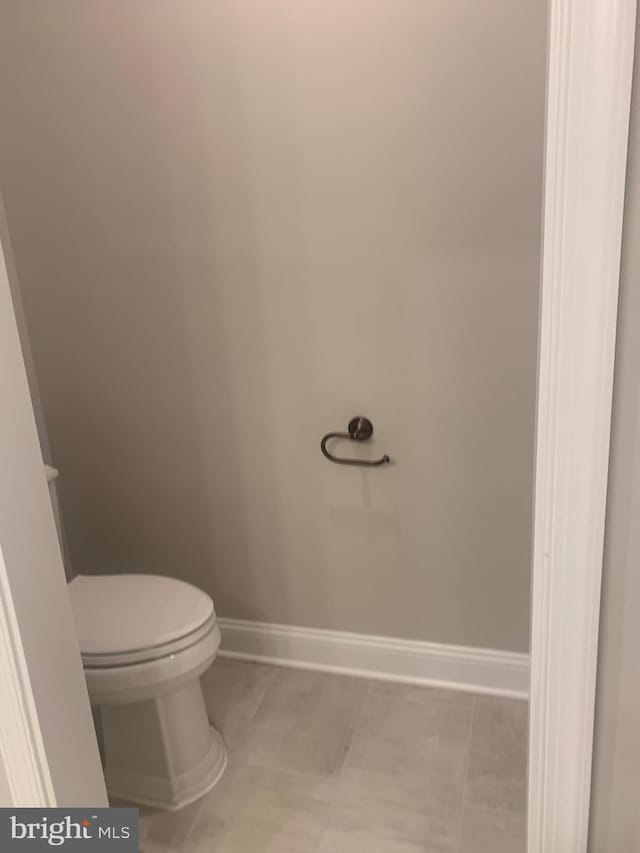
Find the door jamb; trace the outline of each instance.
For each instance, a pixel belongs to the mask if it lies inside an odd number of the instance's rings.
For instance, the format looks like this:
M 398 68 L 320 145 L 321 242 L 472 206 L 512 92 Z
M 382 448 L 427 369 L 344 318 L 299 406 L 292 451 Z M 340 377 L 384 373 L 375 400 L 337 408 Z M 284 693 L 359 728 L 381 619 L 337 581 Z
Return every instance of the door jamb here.
M 600 603 L 620 261 L 635 28 L 636 0 L 551 0 L 549 14 L 542 279 L 540 317 L 532 588 L 528 828 L 528 853 L 583 853 L 587 850 Z

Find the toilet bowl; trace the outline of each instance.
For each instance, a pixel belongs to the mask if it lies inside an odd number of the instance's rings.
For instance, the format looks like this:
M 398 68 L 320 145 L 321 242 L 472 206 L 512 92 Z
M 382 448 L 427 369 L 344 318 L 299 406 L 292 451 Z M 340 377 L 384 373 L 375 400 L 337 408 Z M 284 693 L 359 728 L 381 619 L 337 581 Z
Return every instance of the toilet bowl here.
M 152 575 L 130 574 L 126 575 L 77 575 L 68 585 L 91 705 L 96 709 L 101 731 L 105 780 L 109 796 L 173 811 L 201 797 L 214 786 L 224 772 L 227 758 L 223 739 L 209 722 L 199 678 L 215 659 L 221 638 L 211 597 L 192 585 L 173 578 Z

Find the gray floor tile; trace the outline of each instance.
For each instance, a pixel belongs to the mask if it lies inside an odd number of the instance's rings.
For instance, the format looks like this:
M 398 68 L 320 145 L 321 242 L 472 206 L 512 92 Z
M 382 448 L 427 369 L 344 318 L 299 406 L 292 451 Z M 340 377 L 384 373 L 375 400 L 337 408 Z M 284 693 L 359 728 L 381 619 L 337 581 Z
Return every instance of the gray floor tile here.
M 147 839 L 140 841 L 140 853 L 183 853 L 180 847 L 170 847 Z
M 239 754 L 239 759 L 250 765 L 263 768 L 319 775 L 330 775 L 339 771 L 346 755 L 369 688 L 367 681 L 334 675 L 283 668 L 268 689 L 263 700 L 248 729 Z
M 391 684 L 231 661 L 218 661 L 205 679 L 204 687 L 211 716 L 231 746 L 229 768 L 216 788 L 196 804 L 173 814 L 141 809 L 141 847 L 144 853 L 364 853 L 525 853 L 527 704 L 451 691 Z
M 466 789 L 466 801 L 471 807 L 492 811 L 504 811 L 523 815 L 526 807 L 527 742 L 528 728 L 528 704 L 521 701 L 489 697 L 477 697 L 474 708 L 471 747 Z
M 383 772 L 416 774 L 428 772 L 452 777 L 461 785 L 465 769 L 470 737 L 472 706 L 466 703 L 458 705 L 438 700 L 439 691 L 417 688 L 400 688 L 395 685 L 374 684 L 360 720 L 347 761 L 348 767 Z
M 234 763 L 230 757 L 225 773 L 213 789 L 200 802 L 200 808 L 188 840 L 201 851 L 207 850 L 207 844 L 212 849 L 217 850 L 220 842 L 230 826 L 239 807 L 238 796 L 239 785 L 237 780 L 239 768 Z
M 439 853 L 458 853 L 462 811 L 461 787 L 450 778 L 437 778 L 431 773 L 402 775 L 356 770 L 344 768 L 340 776 L 333 804 L 331 829 L 342 835 L 349 833 L 356 835 L 368 832 L 382 838 L 405 843 L 425 845 Z
M 323 779 L 249 767 L 239 767 L 232 771 L 223 795 L 211 798 L 194 834 L 195 843 L 193 853 L 215 850 L 220 853 L 312 853 L 316 850 L 329 821 L 332 785 Z
M 508 813 L 496 813 L 466 808 L 464 817 L 461 853 L 526 853 L 526 821 L 524 815 L 515 815 Z
M 467 691 L 425 686 L 411 685 L 393 682 L 375 681 L 373 686 L 376 696 L 389 698 L 399 702 L 409 701 L 428 702 L 437 702 L 452 705 L 467 707 L 471 707 L 477 695 Z
M 526 807 L 526 758 L 524 754 L 507 754 L 478 752 L 472 751 L 470 756 L 466 788 L 466 803 L 474 807 L 494 811 L 504 811 L 524 814 Z
M 336 789 L 335 812 L 339 814 L 343 807 L 351 809 L 355 806 L 368 808 L 372 805 L 382 813 L 401 808 L 407 812 L 456 818 L 460 814 L 462 799 L 461 786 L 454 777 L 427 772 L 401 774 L 362 770 L 346 767 L 342 770 Z
M 150 837 L 152 821 L 155 811 L 139 805 L 139 840 L 142 842 Z M 111 798 L 109 800 L 110 807 L 114 808 L 121 807 L 130 807 L 132 804 L 122 801 L 113 802 Z
M 480 696 L 475 700 L 472 739 L 472 751 L 496 754 L 519 755 L 526 754 L 528 726 L 528 704 L 522 701 L 486 696 Z
M 232 751 L 238 739 L 245 731 L 259 707 L 267 690 L 279 672 L 276 667 L 249 662 L 226 659 L 217 659 L 203 678 L 202 683 L 205 700 L 211 721 L 222 734 L 227 745 Z
M 203 799 L 173 812 L 140 808 L 140 835 L 145 851 L 157 848 L 165 847 L 171 850 L 183 850 L 193 830 L 200 812 L 203 806 Z
M 325 833 L 318 849 L 318 853 L 441 853 L 437 847 L 427 847 L 423 845 L 380 836 L 375 831 L 364 829 L 355 829 L 348 827 L 332 826 Z

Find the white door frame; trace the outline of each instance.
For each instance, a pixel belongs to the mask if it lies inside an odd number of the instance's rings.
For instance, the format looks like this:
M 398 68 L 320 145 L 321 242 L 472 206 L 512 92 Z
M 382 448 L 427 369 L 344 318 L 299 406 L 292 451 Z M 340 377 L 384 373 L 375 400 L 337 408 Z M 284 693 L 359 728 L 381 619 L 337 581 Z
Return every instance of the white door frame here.
M 531 654 L 529 804 L 529 853 L 584 853 L 587 843 L 599 614 L 618 286 L 635 22 L 636 0 L 550 0 L 543 256 L 538 391 Z M 61 757 L 51 744 L 34 684 L 37 662 L 24 653 L 24 635 L 30 616 L 14 592 L 6 553 L 0 568 L 0 726 L 0 756 L 8 766 L 9 784 L 16 804 L 45 805 L 60 802 L 51 765 Z M 72 650 L 72 667 L 59 656 L 55 663 L 75 687 L 67 699 L 68 710 L 82 721 L 82 738 L 87 738 L 88 700 L 79 688 L 81 672 L 77 647 Z M 52 520 L 39 519 L 59 578 L 50 607 L 56 606 L 66 632 L 69 614 L 60 594 L 64 580 Z M 36 487 L 36 463 L 41 460 L 32 416 L 22 445 L 41 516 L 46 498 L 44 480 Z M 75 771 L 97 806 L 104 793 L 96 782 L 97 756 L 94 749 L 81 767 L 76 760 Z M 21 407 L 28 399 L 24 366 L 15 362 Z M 0 274 L 0 320 L 7 309 L 8 286 Z M 59 674 L 50 673 L 51 690 Z
M 0 199 L 0 776 L 5 776 L 12 805 L 39 807 L 60 806 L 103 806 L 108 804 L 81 660 L 51 506 L 9 282 L 9 272 L 12 268 L 6 225 Z
M 528 853 L 583 853 L 587 848 L 600 599 L 611 415 L 618 289 L 635 26 L 636 0 L 550 0 L 544 220 L 537 415 L 531 652 Z

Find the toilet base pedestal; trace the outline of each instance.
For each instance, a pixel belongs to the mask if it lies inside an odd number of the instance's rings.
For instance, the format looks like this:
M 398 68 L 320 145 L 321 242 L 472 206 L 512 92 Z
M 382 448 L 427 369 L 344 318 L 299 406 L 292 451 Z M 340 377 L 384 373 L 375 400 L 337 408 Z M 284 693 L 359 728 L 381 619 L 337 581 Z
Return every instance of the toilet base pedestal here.
M 213 788 L 224 772 L 227 761 L 226 749 L 221 736 L 209 722 L 199 680 L 197 678 L 176 689 L 144 701 L 130 704 L 100 706 L 100 715 L 105 764 L 104 771 L 107 790 L 110 796 L 162 809 L 177 810 L 196 800 Z

